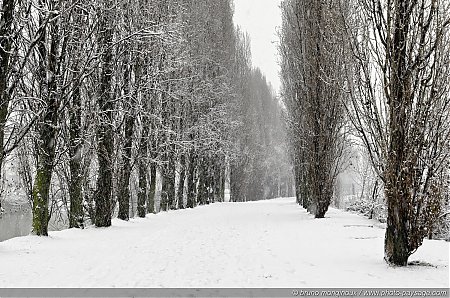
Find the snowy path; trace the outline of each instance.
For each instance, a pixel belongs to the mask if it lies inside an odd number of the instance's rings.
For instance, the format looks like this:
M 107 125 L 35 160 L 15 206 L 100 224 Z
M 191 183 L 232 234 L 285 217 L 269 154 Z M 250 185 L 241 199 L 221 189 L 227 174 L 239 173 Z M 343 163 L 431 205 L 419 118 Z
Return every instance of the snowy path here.
M 194 209 L 151 215 L 144 219 L 134 219 L 129 222 L 113 221 L 113 227 L 105 229 L 69 230 L 51 233 L 49 239 L 30 236 L 0 242 L 0 287 L 317 287 L 321 286 L 336 287 L 355 286 L 376 287 L 449 287 L 449 244 L 442 241 L 427 241 L 410 260 L 422 260 L 438 267 L 414 266 L 406 268 L 389 268 L 382 259 L 384 231 L 374 222 L 355 215 L 331 209 L 326 219 L 315 220 L 302 209 L 290 198 L 259 202 L 241 203 L 221 203 Z

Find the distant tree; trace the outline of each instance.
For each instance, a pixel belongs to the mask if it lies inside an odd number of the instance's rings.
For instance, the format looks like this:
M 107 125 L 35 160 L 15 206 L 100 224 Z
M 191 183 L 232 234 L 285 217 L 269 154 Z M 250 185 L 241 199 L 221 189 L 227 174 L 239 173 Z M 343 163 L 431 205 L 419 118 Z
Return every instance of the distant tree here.
M 279 137 L 284 135 L 284 128 L 281 124 L 281 106 L 272 88 L 258 68 L 252 70 L 249 46 L 249 38 L 238 29 L 236 33 L 236 43 L 233 78 L 237 95 L 234 102 L 232 122 L 235 127 L 232 130 L 231 134 L 234 145 L 230 159 L 230 195 L 232 201 L 248 201 L 268 199 L 278 196 L 280 192 L 279 187 L 281 177 L 288 180 L 290 176 L 288 162 L 284 155 L 283 145 L 286 140 Z

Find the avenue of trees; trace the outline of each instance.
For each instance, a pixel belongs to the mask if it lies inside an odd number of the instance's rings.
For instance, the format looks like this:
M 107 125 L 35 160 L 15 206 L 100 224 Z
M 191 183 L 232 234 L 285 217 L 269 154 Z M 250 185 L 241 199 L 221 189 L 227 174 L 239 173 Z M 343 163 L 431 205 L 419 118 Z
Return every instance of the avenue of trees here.
M 323 217 L 332 197 L 336 171 L 346 163 L 346 143 L 356 143 L 363 147 L 372 167 L 384 189 L 383 193 L 387 207 L 387 226 L 385 238 L 385 260 L 390 264 L 402 266 L 407 265 L 408 257 L 414 253 L 439 219 L 444 216 L 449 197 L 450 137 L 450 3 L 446 1 L 428 0 L 393 0 L 331 1 L 287 0 L 282 2 L 283 20 L 280 49 L 282 58 L 283 100 L 285 104 L 287 121 L 290 133 L 290 153 L 294 166 L 297 200 L 317 217 Z
M 338 175 L 349 166 L 354 152 L 363 159 L 361 171 L 365 178 L 362 188 L 371 192 L 373 199 L 381 197 L 386 208 L 385 260 L 392 265 L 406 266 L 409 258 L 442 220 L 449 219 L 450 172 L 450 1 L 435 0 L 282 0 L 282 26 L 280 30 L 281 100 L 259 70 L 252 67 L 249 37 L 233 24 L 233 0 L 0 0 L 0 200 L 15 200 L 6 176 L 15 170 L 20 182 L 20 189 L 32 208 L 32 231 L 37 235 L 48 236 L 50 218 L 56 214 L 67 218 L 69 228 L 83 228 L 87 223 L 106 228 L 115 216 L 122 220 L 167 210 L 189 208 L 225 200 L 226 189 L 230 190 L 230 201 L 239 202 L 295 195 L 298 202 L 316 218 L 324 218 L 331 203 L 336 200 Z
M 342 70 L 345 63 L 341 47 L 342 36 L 335 34 L 343 29 L 339 21 L 337 2 L 326 6 L 320 1 L 284 1 L 282 5 L 283 17 L 283 25 L 281 39 L 283 97 L 287 112 L 287 118 L 291 141 L 291 154 L 294 166 L 297 201 L 317 218 L 323 218 L 332 200 L 335 182 L 340 167 L 345 143 L 344 114 L 344 74 Z
M 23 189 L 32 206 L 32 229 L 36 235 L 48 235 L 48 221 L 57 209 L 67 215 L 70 227 L 81 228 L 89 221 L 99 227 L 110 226 L 113 215 L 125 221 L 133 216 L 132 205 L 137 204 L 137 215 L 141 217 L 163 210 L 189 208 L 204 204 L 224 201 L 225 185 L 230 183 L 232 201 L 258 200 L 288 194 L 291 181 L 289 163 L 285 153 L 283 127 L 279 102 L 260 71 L 252 68 L 248 38 L 233 25 L 233 1 L 177 0 L 69 0 L 2 0 L 0 8 L 0 166 L 7 161 L 16 164 Z M 159 186 L 160 198 L 156 195 Z

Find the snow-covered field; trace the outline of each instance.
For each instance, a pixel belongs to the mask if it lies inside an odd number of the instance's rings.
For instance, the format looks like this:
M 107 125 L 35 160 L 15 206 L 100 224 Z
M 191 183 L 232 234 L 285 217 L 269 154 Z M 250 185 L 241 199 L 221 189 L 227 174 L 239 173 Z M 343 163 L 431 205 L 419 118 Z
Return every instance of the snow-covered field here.
M 114 220 L 112 228 L 55 231 L 47 238 L 32 236 L 16 238 L 0 243 L 0 287 L 445 287 L 449 288 L 449 243 L 442 241 L 427 241 L 409 260 L 429 263 L 429 266 L 410 266 L 406 268 L 390 268 L 383 260 L 383 246 L 384 230 L 375 222 L 356 215 L 332 209 L 328 213 L 328 217 L 320 220 L 314 219 L 295 203 L 293 198 L 244 203 L 219 203 L 190 210 L 176 211 L 151 215 L 144 219 L 133 219 L 128 222 Z

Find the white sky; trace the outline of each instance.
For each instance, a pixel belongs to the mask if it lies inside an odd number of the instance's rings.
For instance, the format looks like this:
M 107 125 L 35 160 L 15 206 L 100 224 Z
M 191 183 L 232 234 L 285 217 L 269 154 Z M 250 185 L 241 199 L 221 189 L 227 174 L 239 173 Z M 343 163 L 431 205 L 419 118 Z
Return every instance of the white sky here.
M 235 9 L 234 18 L 235 24 L 240 26 L 242 30 L 247 32 L 251 39 L 252 62 L 254 67 L 259 67 L 265 75 L 267 80 L 271 83 L 277 93 L 279 92 L 281 83 L 279 77 L 279 67 L 278 63 L 279 59 L 277 47 L 279 40 L 277 35 L 277 31 L 281 26 L 281 11 L 279 7 L 281 0 L 234 0 Z

